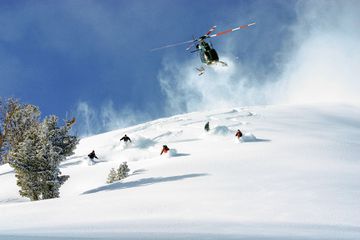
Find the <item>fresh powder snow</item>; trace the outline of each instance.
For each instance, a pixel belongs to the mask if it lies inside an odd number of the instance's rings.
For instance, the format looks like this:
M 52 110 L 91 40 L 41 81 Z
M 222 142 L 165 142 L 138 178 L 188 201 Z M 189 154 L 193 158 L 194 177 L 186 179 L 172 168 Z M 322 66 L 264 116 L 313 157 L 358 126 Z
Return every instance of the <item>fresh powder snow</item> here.
M 60 189 L 60 198 L 33 202 L 19 196 L 14 170 L 7 164 L 0 166 L 0 239 L 189 239 L 360 239 L 360 107 L 347 105 L 291 105 L 244 107 L 183 114 L 85 138 L 81 140 L 73 156 L 67 158 L 61 165 L 62 173 L 71 176 Z M 111 168 L 115 168 L 126 161 L 130 169 L 130 177 L 107 185 L 106 180 Z M 94 149 L 99 159 L 91 162 L 87 156 Z M 132 139 L 132 143 L 119 142 L 124 133 Z M 167 154 L 159 155 L 164 144 L 171 148 Z M 239 128 L 244 133 L 239 140 L 234 135 Z M 204 131 L 204 124 L 210 121 L 210 132 Z

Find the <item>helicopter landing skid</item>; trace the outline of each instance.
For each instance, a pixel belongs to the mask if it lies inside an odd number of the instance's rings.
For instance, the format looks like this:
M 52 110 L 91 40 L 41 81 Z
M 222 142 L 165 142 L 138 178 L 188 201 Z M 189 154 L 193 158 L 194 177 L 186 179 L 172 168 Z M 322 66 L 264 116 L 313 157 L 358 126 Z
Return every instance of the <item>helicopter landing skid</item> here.
M 225 67 L 229 65 L 227 63 L 222 61 L 218 61 L 219 64 L 220 62 L 221 66 Z
M 198 71 L 198 76 L 200 76 L 204 74 L 205 72 L 205 67 L 203 66 L 199 67 L 194 68 Z M 225 62 L 221 61 L 215 61 L 217 62 L 213 62 L 212 65 L 214 64 L 215 65 L 221 64 L 222 67 L 226 67 L 229 65 Z
M 205 73 L 205 69 L 202 65 L 201 67 L 195 69 L 198 71 L 198 76 L 200 76 Z

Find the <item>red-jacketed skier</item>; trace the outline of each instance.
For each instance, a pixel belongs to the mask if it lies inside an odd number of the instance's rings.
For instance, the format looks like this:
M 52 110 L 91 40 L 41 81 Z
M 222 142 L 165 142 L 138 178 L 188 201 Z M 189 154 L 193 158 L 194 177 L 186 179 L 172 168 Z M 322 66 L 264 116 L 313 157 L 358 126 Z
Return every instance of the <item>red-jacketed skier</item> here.
M 235 135 L 239 140 L 240 138 L 240 136 L 241 138 L 243 134 L 242 133 L 242 132 L 238 129 Z
M 164 152 L 165 155 L 170 149 L 166 146 L 168 145 L 163 145 L 163 146 L 162 150 L 160 154 L 161 156 Z

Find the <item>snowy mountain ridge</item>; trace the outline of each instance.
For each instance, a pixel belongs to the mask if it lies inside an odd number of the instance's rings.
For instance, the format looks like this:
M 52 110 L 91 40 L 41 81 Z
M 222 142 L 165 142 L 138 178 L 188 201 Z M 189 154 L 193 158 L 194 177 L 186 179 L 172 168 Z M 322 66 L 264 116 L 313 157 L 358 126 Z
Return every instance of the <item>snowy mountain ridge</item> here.
M 0 239 L 47 239 L 55 236 L 61 239 L 263 239 L 360 239 L 360 193 L 359 189 L 360 171 L 360 107 L 347 105 L 293 105 L 246 107 L 183 114 L 85 138 L 81 140 L 73 156 L 61 164 L 61 172 L 71 176 L 61 188 L 61 198 L 34 202 L 20 198 L 13 170 L 7 165 L 0 166 Z M 107 185 L 106 179 L 111 167 L 117 167 L 126 160 L 131 170 L 129 178 Z M 87 155 L 94 149 L 99 159 L 94 162 L 89 161 Z M 119 140 L 125 133 L 133 140 L 128 146 Z M 159 156 L 163 143 L 170 147 L 170 153 Z M 238 128 L 245 134 L 239 142 L 234 136 Z M 210 121 L 210 132 L 204 132 L 204 124 Z

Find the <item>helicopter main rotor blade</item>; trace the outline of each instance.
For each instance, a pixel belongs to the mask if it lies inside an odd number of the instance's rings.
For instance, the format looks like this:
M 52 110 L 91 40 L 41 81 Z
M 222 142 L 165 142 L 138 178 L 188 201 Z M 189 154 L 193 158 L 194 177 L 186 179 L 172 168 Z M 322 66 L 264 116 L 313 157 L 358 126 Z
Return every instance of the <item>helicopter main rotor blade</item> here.
M 189 43 L 193 43 L 197 41 L 198 40 L 191 40 L 183 42 L 172 44 L 171 44 L 164 46 L 152 49 L 149 51 L 155 51 L 166 48 L 178 46 Z
M 214 26 L 205 34 L 208 35 L 209 35 L 215 30 L 216 26 Z
M 194 42 L 189 45 L 186 49 L 186 50 L 190 50 L 195 44 L 195 42 L 199 41 L 198 40 L 194 40 Z
M 190 50 L 196 43 L 197 42 L 199 41 L 199 38 L 196 39 L 193 35 L 193 41 L 186 49 L 186 51 Z
M 231 29 L 226 30 L 215 34 L 209 36 L 208 38 L 216 37 L 232 32 L 242 29 L 252 26 L 256 24 L 255 22 L 252 23 L 244 25 Z

